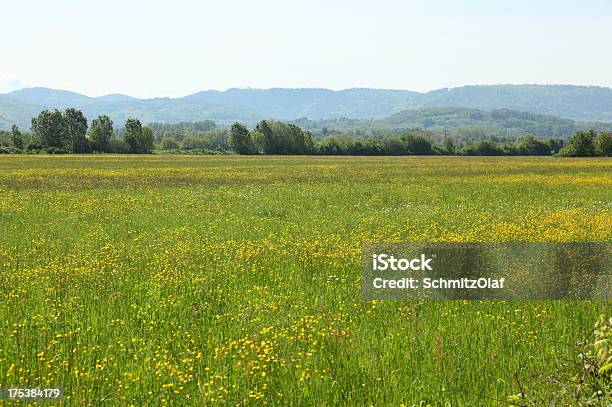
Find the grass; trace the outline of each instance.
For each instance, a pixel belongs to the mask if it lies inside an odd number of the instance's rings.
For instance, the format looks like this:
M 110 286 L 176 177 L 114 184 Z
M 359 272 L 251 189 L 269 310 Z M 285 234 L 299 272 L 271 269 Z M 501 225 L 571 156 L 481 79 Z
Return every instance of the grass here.
M 0 386 L 64 387 L 64 404 L 202 405 L 207 403 L 310 405 L 496 405 L 521 389 L 533 400 L 554 400 L 559 397 L 558 382 L 573 373 L 577 341 L 588 337 L 598 314 L 611 315 L 610 303 L 578 302 L 366 302 L 361 299 L 359 262 L 361 241 L 612 241 L 612 160 L 604 159 L 425 157 L 348 158 L 328 157 L 148 156 L 0 156 Z

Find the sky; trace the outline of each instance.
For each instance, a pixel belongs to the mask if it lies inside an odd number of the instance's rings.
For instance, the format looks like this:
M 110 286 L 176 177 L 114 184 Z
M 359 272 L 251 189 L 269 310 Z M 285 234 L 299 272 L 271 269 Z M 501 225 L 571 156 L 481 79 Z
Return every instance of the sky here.
M 31 86 L 41 86 L 75 91 L 91 96 L 118 93 L 139 97 L 177 97 L 208 89 L 225 89 L 233 87 L 318 87 L 334 89 L 361 87 L 424 91 L 473 84 L 526 83 L 612 86 L 612 0 L 325 0 L 147 0 L 108 0 L 95 2 L 83 0 L 9 0 L 0 5 L 0 93 Z

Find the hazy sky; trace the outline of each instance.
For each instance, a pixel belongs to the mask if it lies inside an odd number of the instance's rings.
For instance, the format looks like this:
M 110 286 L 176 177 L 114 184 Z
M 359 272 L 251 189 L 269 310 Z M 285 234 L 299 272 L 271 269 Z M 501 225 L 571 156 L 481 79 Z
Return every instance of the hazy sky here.
M 427 90 L 471 84 L 514 83 L 555 83 L 612 86 L 612 0 L 327 0 L 196 0 L 106 0 L 97 2 L 81 0 L 4 0 L 0 6 L 0 93 L 26 86 L 43 86 L 72 90 L 93 96 L 111 93 L 123 93 L 140 97 L 184 95 L 205 89 L 223 89 L 231 87 L 323 87 L 335 89 L 362 87 Z

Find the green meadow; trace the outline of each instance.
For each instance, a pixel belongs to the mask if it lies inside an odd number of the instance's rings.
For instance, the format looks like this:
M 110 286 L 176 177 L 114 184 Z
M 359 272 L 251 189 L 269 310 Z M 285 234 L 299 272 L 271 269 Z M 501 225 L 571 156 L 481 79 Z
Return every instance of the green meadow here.
M 612 159 L 575 159 L 512 157 L 332 157 L 216 156 L 0 156 L 0 387 L 63 387 L 63 405 L 334 405 L 478 406 L 505 405 L 508 396 L 522 393 L 520 405 L 579 405 L 573 380 L 580 372 L 581 341 L 592 340 L 592 328 L 600 315 L 612 316 L 609 302 L 565 301 L 496 302 L 478 301 L 363 301 L 359 279 L 362 242 L 531 242 L 612 241 Z

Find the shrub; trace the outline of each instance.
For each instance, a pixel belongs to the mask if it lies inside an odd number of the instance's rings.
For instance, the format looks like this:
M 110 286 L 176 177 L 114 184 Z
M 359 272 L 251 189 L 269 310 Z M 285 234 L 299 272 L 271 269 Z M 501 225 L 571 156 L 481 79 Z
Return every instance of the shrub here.
M 183 141 L 181 148 L 185 150 L 189 150 L 206 149 L 209 147 L 208 143 L 205 139 L 193 137 L 186 137 Z
M 592 340 L 583 343 L 585 350 L 578 355 L 579 361 L 580 373 L 573 377 L 572 384 L 562 391 L 568 395 L 570 399 L 578 401 L 577 405 L 604 405 L 599 403 L 612 400 L 612 317 L 601 315 L 594 327 Z
M 468 155 L 485 156 L 495 156 L 502 155 L 503 151 L 494 142 L 484 140 L 474 145 L 467 146 L 464 150 L 464 154 Z
M 612 134 L 600 133 L 595 137 L 594 142 L 595 154 L 599 156 L 606 157 L 612 157 Z
M 26 146 L 26 150 L 30 152 L 34 152 L 41 151 L 43 148 L 41 144 L 35 141 L 30 141 Z
M 179 148 L 179 143 L 173 139 L 169 138 L 164 138 L 161 144 L 161 148 L 164 150 L 175 150 Z
M 578 361 L 574 367 L 577 372 L 570 376 L 556 378 L 560 390 L 554 394 L 554 401 L 549 399 L 550 405 L 602 406 L 609 406 L 608 401 L 612 399 L 612 317 L 601 315 L 594 327 L 592 339 L 579 343 L 583 350 L 578 354 Z M 521 393 L 509 396 L 506 401 L 509 406 L 522 407 L 543 405 L 540 400 L 536 400 L 521 391 Z
M 319 150 L 321 154 L 328 155 L 342 155 L 346 153 L 346 144 L 341 140 L 334 136 L 329 136 L 322 140 L 319 146 Z
M 402 135 L 402 140 L 406 145 L 408 150 L 411 154 L 418 155 L 429 155 L 433 154 L 432 146 L 432 142 L 426 137 L 422 135 L 418 134 L 409 134 Z
M 69 151 L 67 149 L 55 147 L 49 147 L 45 149 L 41 151 L 43 151 L 49 154 L 67 154 L 71 151 Z
M 18 149 L 14 147 L 6 146 L 0 146 L 0 154 L 16 154 L 21 153 L 21 150 Z
M 568 145 L 562 148 L 559 152 L 558 156 L 573 157 L 591 157 L 595 155 L 594 141 L 596 134 L 592 129 L 588 131 L 580 131 L 573 135 L 569 141 Z
M 108 150 L 110 153 L 121 154 L 126 154 L 130 152 L 130 146 L 123 140 L 119 138 L 112 138 L 109 142 L 108 146 Z

